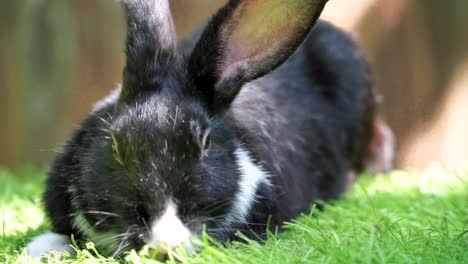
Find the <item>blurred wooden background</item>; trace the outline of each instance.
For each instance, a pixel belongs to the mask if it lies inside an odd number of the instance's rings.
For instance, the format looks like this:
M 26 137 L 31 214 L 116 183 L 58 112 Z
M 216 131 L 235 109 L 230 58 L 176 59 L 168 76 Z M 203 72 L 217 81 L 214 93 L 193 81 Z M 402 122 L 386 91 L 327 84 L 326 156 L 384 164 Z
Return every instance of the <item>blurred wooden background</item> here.
M 13 167 L 25 164 L 47 164 L 60 146 L 90 109 L 93 103 L 104 95 L 119 82 L 123 61 L 124 22 L 121 10 L 115 0 L 0 0 L 0 165 Z M 396 133 L 398 142 L 398 168 L 422 168 L 433 161 L 442 161 L 446 166 L 459 168 L 468 164 L 468 121 L 465 113 L 468 109 L 468 34 L 466 30 L 468 1 L 464 0 L 441 1 L 437 0 L 363 0 L 347 1 L 331 0 L 323 17 L 355 33 L 371 63 L 375 76 L 377 88 L 383 99 L 381 107 L 384 116 Z M 226 0 L 172 0 L 172 7 L 179 36 L 183 37 L 222 5 Z

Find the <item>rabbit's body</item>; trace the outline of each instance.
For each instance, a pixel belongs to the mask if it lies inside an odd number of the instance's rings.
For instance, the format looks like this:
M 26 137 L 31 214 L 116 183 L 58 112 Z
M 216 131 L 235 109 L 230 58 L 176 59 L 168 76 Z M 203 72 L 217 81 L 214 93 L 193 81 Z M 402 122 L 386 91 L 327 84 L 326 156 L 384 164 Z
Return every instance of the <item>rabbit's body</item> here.
M 248 219 L 247 222 L 262 223 L 272 214 L 272 224 L 279 224 L 308 209 L 311 201 L 320 199 L 327 200 L 336 197 L 346 189 L 348 172 L 352 170 L 361 171 L 367 154 L 367 147 L 372 136 L 371 127 L 374 117 L 375 100 L 367 64 L 358 48 L 347 34 L 326 22 L 318 22 L 304 42 L 284 64 L 274 71 L 244 86 L 232 105 L 227 118 L 232 128 L 255 160 L 259 164 L 270 174 L 271 189 L 263 189 L 264 193 L 260 193 L 259 197 L 266 197 L 268 208 L 265 208 L 265 200 L 260 199 L 251 211 L 257 219 Z M 263 232 L 266 227 L 253 225 L 248 228 Z
M 101 102 L 75 133 L 51 168 L 44 199 L 53 229 L 58 234 L 82 236 L 93 241 L 106 252 L 117 255 L 129 248 L 138 248 L 145 244 L 155 247 L 161 245 L 172 247 L 179 245 L 190 247 L 189 236 L 200 234 L 204 225 L 209 234 L 222 241 L 233 238 L 236 230 L 263 234 L 270 215 L 272 228 L 306 210 L 314 200 L 336 198 L 346 187 L 348 171 L 362 171 L 371 137 L 374 114 L 374 99 L 367 65 L 354 43 L 344 32 L 322 21 L 306 36 L 327 1 L 303 0 L 286 6 L 303 18 L 303 22 L 281 28 L 280 39 L 268 34 L 245 38 L 250 28 L 242 23 L 254 17 L 247 11 L 265 8 L 262 1 L 232 1 L 215 16 L 201 34 L 196 34 L 180 45 L 180 49 L 188 55 L 176 57 L 174 40 L 166 35 L 172 32 L 170 16 L 145 16 L 155 7 L 168 2 L 160 0 L 124 0 L 129 23 L 127 62 L 122 86 Z M 39 236 L 27 249 L 35 255 L 34 246 L 43 242 Z M 267 11 L 263 21 L 276 20 Z

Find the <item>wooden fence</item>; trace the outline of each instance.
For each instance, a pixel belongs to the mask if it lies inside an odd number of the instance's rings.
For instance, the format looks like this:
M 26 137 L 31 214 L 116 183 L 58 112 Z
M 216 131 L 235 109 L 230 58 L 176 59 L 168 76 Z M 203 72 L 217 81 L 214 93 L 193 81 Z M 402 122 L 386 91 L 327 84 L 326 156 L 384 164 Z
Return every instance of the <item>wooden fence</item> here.
M 0 164 L 11 166 L 30 163 L 41 164 L 49 162 L 64 141 L 90 109 L 93 102 L 104 95 L 119 82 L 123 61 L 124 22 L 121 10 L 114 0 L 1 0 L 0 5 Z M 455 77 L 468 56 L 468 17 L 465 12 L 468 8 L 468 1 L 462 0 L 441 1 L 437 0 L 363 0 L 359 1 L 331 1 L 325 15 L 340 25 L 356 32 L 360 43 L 371 62 L 376 78 L 377 87 L 384 97 L 382 108 L 385 117 L 396 132 L 399 142 L 399 166 L 421 166 L 436 157 L 419 154 L 440 149 L 443 138 L 430 139 L 428 150 L 420 150 L 422 135 L 432 129 L 446 129 L 448 125 L 436 126 L 449 101 Z M 172 7 L 179 35 L 184 36 L 226 1 L 217 0 L 172 0 Z M 461 156 L 466 159 L 468 154 L 462 151 Z M 466 122 L 455 118 L 455 122 Z M 467 142 L 460 136 L 460 142 Z M 457 88 L 465 85 L 457 83 Z

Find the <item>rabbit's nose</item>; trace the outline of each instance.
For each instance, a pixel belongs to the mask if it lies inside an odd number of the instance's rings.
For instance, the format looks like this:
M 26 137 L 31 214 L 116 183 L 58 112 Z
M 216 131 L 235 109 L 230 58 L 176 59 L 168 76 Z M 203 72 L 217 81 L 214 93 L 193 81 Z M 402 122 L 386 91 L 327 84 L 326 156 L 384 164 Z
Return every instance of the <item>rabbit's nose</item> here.
M 157 251 L 158 254 L 163 255 L 167 255 L 169 251 L 179 247 L 185 248 L 188 253 L 193 253 L 194 250 L 191 241 L 192 236 L 190 230 L 185 226 L 177 215 L 177 211 L 176 207 L 173 203 L 169 203 L 161 216 L 153 222 L 150 228 L 151 233 L 146 243 L 150 247 Z

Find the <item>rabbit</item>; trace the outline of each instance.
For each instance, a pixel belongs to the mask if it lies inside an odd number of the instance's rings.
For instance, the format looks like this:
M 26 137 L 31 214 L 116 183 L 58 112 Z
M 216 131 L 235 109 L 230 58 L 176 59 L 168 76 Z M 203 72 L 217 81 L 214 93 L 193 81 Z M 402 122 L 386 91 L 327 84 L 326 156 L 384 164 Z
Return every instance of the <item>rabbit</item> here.
M 119 256 L 128 249 L 139 249 L 146 245 L 164 254 L 169 248 L 182 247 L 193 252 L 192 238 L 200 236 L 203 231 L 220 242 L 236 239 L 236 231 L 255 238 L 308 210 L 313 201 L 336 199 L 346 188 L 348 171 L 362 172 L 368 159 L 376 117 L 376 103 L 369 66 L 351 37 L 329 23 L 317 21 L 328 0 L 304 0 L 288 1 L 266 0 L 231 0 L 214 15 L 210 21 L 178 45 L 168 0 L 122 0 L 127 20 L 126 61 L 121 85 L 96 106 L 75 132 L 51 166 L 44 196 L 45 209 L 51 221 L 52 231 L 34 238 L 27 246 L 28 255 L 38 256 L 51 250 L 71 252 L 69 235 L 94 242 L 104 255 Z

